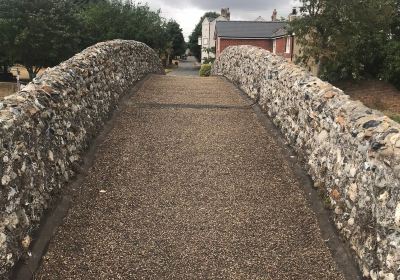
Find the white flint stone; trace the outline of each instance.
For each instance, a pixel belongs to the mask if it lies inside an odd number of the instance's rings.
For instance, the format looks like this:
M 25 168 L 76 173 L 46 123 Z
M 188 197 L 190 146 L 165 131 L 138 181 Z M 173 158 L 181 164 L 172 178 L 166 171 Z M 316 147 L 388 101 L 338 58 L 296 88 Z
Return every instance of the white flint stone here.
M 395 211 L 395 223 L 398 228 L 400 228 L 400 203 L 398 203 Z
M 130 91 L 137 81 L 152 73 L 162 74 L 164 70 L 156 53 L 145 44 L 133 41 L 116 40 L 97 44 L 57 66 L 48 69 L 20 92 L 0 102 L 0 130 L 1 138 L 0 153 L 3 166 L 0 170 L 1 194 L 4 199 L 4 210 L 0 219 L 0 260 L 0 279 L 8 272 L 21 254 L 21 248 L 15 244 L 21 244 L 20 236 L 27 236 L 38 224 L 44 209 L 48 207 L 52 200 L 50 196 L 61 191 L 73 173 L 69 160 L 75 162 L 80 160 L 89 143 L 107 119 L 122 95 Z M 49 92 L 59 95 L 57 101 L 47 97 Z M 110 73 L 121 78 L 118 84 Z M 58 164 L 52 164 L 56 160 Z M 3 241 L 5 237 L 7 245 Z
M 386 190 L 384 193 L 380 195 L 378 199 L 383 203 L 387 203 L 385 202 L 387 201 L 389 197 L 389 194 Z
M 358 189 L 357 184 L 354 183 L 350 185 L 348 193 L 349 199 L 354 202 L 356 201 L 358 195 L 357 191 Z
M 6 243 L 7 236 L 2 232 L 0 232 L 0 247 L 4 246 L 5 241 Z
M 52 151 L 50 149 L 48 152 L 48 159 L 53 162 L 54 160 L 54 156 Z
M 1 184 L 4 186 L 8 185 L 10 183 L 11 179 L 12 178 L 8 175 L 4 175 L 1 180 Z

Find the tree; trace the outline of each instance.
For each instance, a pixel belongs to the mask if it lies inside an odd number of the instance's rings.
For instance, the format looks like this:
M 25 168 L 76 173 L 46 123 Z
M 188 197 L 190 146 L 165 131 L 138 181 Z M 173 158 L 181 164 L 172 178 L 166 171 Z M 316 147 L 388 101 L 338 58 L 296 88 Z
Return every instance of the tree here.
M 78 6 L 84 7 L 85 6 L 91 4 L 95 4 L 104 3 L 108 1 L 106 0 L 71 0 L 72 2 Z
M 385 57 L 383 61 L 384 66 L 380 74 L 380 77 L 387 81 L 391 82 L 395 86 L 400 89 L 400 0 L 396 0 L 395 3 L 394 15 L 392 19 L 391 26 L 391 38 L 390 42 L 386 45 L 384 49 L 385 53 L 384 52 Z
M 160 11 L 151 11 L 148 5 L 136 4 L 128 1 L 116 0 L 111 1 L 98 1 L 95 3 L 89 3 L 80 13 L 80 18 L 83 23 L 85 39 L 82 47 L 86 47 L 98 42 L 115 39 L 137 40 L 145 43 L 157 50 L 164 49 L 166 40 L 165 35 L 165 26 L 164 21 L 160 15 Z
M 201 57 L 201 47 L 198 43 L 198 38 L 202 36 L 202 23 L 205 18 L 215 19 L 219 17 L 221 15 L 215 12 L 206 12 L 200 19 L 195 28 L 191 34 L 189 38 L 189 42 L 188 45 L 190 50 L 195 57 L 200 61 Z
M 393 35 L 393 39 L 396 40 L 400 40 L 400 0 L 396 0 L 395 3 L 394 8 L 395 6 L 394 14 L 391 25 L 391 34 Z
M 32 80 L 42 67 L 53 66 L 68 58 L 78 50 L 79 44 L 79 22 L 76 16 L 75 5 L 67 0 L 0 0 L 0 25 L 3 41 L 1 48 L 7 60 L 13 62 L 20 63 L 25 66 Z
M 207 48 L 204 47 L 202 51 L 207 53 L 207 59 L 206 57 L 202 63 L 207 64 L 214 63 L 215 59 L 216 49 L 215 47 Z M 213 56 L 210 56 L 210 54 L 213 54 Z
M 290 24 L 290 31 L 295 33 L 298 42 L 301 46 L 301 54 L 297 61 L 301 63 L 306 63 L 312 58 L 318 65 L 318 75 L 322 78 L 333 81 L 334 80 L 351 78 L 356 79 L 367 76 L 376 76 L 382 66 L 384 45 L 387 43 L 391 20 L 393 15 L 393 0 L 319 0 L 302 0 L 301 17 Z
M 3 18 L 1 13 L 0 16 L 0 75 L 4 76 L 7 72 L 8 67 L 13 64 L 11 55 L 9 53 L 10 48 L 11 44 L 10 40 L 15 36 L 12 35 L 16 32 L 13 29 L 9 28 L 9 24 Z
M 390 82 L 398 88 L 400 89 L 400 41 L 398 40 L 392 40 L 385 48 L 385 52 L 384 67 L 382 70 L 381 77 L 385 80 Z
M 175 56 L 180 56 L 184 54 L 186 50 L 186 45 L 182 31 L 179 24 L 175 21 L 174 20 L 170 20 L 166 25 L 166 32 L 167 40 L 171 42 L 172 42 L 172 48 L 173 50 L 172 55 Z
M 53 66 L 70 57 L 84 48 L 99 42 L 115 39 L 137 40 L 147 44 L 160 54 L 181 55 L 186 49 L 185 43 L 180 26 L 175 21 L 166 22 L 160 15 L 160 11 L 152 11 L 148 5 L 125 0 L 0 0 L 0 71 L 15 63 L 20 63 L 26 67 L 32 80 L 42 67 Z

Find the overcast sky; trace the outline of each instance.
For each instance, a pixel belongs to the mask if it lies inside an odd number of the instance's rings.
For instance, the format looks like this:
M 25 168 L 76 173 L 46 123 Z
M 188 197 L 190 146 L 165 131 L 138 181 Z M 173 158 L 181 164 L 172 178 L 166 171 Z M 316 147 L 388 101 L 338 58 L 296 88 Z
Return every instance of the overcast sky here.
M 208 11 L 213 11 L 220 12 L 221 8 L 229 7 L 231 14 L 231 20 L 253 20 L 260 16 L 267 20 L 271 20 L 272 11 L 277 8 L 278 14 L 278 18 L 282 16 L 287 17 L 293 6 L 298 6 L 297 1 L 295 0 L 147 0 L 143 0 L 142 3 L 148 3 L 151 8 L 156 9 L 161 9 L 162 16 L 167 19 L 175 19 L 182 27 L 186 40 L 203 14 Z

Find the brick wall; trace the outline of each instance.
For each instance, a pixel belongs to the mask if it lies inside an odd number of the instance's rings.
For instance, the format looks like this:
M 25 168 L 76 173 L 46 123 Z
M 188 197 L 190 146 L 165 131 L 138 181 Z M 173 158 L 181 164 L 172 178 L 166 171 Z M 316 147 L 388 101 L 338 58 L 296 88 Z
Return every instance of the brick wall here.
M 230 46 L 249 45 L 263 48 L 273 53 L 273 39 L 230 39 L 218 38 L 216 52 L 217 50 L 217 57 L 228 47 Z M 286 53 L 286 38 L 277 38 L 276 41 L 276 54 L 284 57 L 290 59 L 291 57 L 291 53 Z M 292 51 L 292 45 L 289 50 Z M 293 38 L 291 42 L 293 45 Z
M 273 44 L 272 45 L 272 40 L 262 39 L 226 39 L 218 38 L 217 56 L 221 53 L 222 53 L 224 49 L 230 46 L 249 45 L 260 47 L 267 50 L 272 52 Z
M 291 54 L 289 53 L 286 53 L 286 44 L 287 38 L 279 38 L 277 39 L 276 40 L 276 54 L 282 56 L 286 58 L 291 58 Z M 290 52 L 292 51 L 292 46 L 290 46 Z

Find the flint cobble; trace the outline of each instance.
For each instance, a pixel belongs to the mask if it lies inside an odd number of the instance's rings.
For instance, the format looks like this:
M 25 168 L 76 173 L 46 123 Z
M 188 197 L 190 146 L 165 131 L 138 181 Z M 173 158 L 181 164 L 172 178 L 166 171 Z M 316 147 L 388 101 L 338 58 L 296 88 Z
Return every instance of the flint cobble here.
M 326 194 L 332 207 L 335 223 L 341 234 L 351 244 L 364 275 L 376 279 L 400 279 L 400 126 L 382 113 L 366 107 L 360 102 L 352 101 L 339 89 L 311 75 L 301 68 L 265 50 L 249 46 L 239 46 L 227 48 L 216 61 L 213 68 L 213 74 L 224 76 L 240 87 L 244 92 L 258 102 L 279 128 L 288 141 L 307 162 L 307 168 L 315 183 L 315 187 L 320 189 Z
M 162 66 L 155 52 L 143 43 L 132 41 L 115 40 L 108 42 L 100 43 L 89 48 L 57 66 L 47 70 L 21 91 L 0 101 L 0 209 L 0 277 L 6 277 L 10 269 L 23 254 L 27 252 L 33 231 L 38 225 L 45 209 L 49 207 L 50 203 L 74 176 L 76 170 L 81 163 L 83 154 L 90 144 L 90 140 L 95 136 L 116 106 L 120 97 L 133 87 L 134 83 L 150 73 L 164 73 Z

